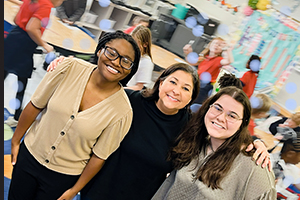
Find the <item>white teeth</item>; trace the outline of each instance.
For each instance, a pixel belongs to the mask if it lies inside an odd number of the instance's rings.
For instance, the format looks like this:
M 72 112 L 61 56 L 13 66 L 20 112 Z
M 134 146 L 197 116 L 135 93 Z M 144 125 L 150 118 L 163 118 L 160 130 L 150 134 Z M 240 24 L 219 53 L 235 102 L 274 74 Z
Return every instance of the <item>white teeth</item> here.
M 218 127 L 223 129 L 223 127 L 221 125 L 217 124 L 214 122 L 212 122 L 214 125 Z
M 107 66 L 110 72 L 111 71 L 113 73 L 117 74 L 119 72 L 117 70 L 109 66 Z
M 168 96 L 169 98 L 175 101 L 179 101 L 178 100 L 170 96 Z

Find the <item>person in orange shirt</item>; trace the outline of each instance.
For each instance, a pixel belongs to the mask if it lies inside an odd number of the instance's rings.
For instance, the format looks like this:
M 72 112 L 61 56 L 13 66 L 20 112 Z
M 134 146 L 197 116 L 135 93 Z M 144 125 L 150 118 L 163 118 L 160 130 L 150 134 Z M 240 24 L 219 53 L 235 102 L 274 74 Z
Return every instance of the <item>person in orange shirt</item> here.
M 227 54 L 226 58 L 222 58 L 222 54 L 225 50 L 226 42 L 221 38 L 216 36 L 199 55 L 198 62 L 196 63 L 191 63 L 188 58 L 189 54 L 193 51 L 190 44 L 185 45 L 183 49 L 184 54 L 186 55 L 186 59 L 189 64 L 194 66 L 198 66 L 198 74 L 200 78 L 200 91 L 195 103 L 200 104 L 209 97 L 208 92 L 213 89 L 213 84 L 215 83 L 220 71 L 221 67 L 224 65 L 228 65 L 234 61 L 230 48 L 226 48 L 226 52 Z
M 37 46 L 41 46 L 47 53 L 53 51 L 53 46 L 50 45 L 45 41 L 42 38 L 43 33 L 48 23 L 50 15 L 51 8 L 59 6 L 64 0 L 24 0 L 14 20 L 16 26 L 12 29 L 4 40 L 4 81 L 10 72 L 17 76 L 19 85 L 16 97 L 19 103 L 19 108 L 17 105 L 15 106 L 16 110 L 14 116 L 10 116 L 4 123 L 12 127 L 16 127 L 18 122 L 21 111 L 22 111 L 21 106 L 23 99 L 25 90 L 28 80 L 31 76 L 33 69 L 33 57 L 34 51 Z
M 243 90 L 249 98 L 251 97 L 254 91 L 258 76 L 261 63 L 261 59 L 256 55 L 252 55 L 247 62 L 246 67 L 247 69 L 251 69 L 250 70 L 244 73 L 244 74 L 240 80 L 242 81 L 243 89 Z

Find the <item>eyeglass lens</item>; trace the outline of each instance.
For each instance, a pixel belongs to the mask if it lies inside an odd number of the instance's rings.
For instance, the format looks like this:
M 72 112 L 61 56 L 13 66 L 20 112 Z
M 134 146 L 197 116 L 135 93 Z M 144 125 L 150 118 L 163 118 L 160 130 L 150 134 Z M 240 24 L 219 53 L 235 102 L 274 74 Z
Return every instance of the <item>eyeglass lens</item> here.
M 119 55 L 119 53 L 115 50 L 107 46 L 105 48 L 105 52 L 104 52 L 107 58 L 109 58 L 111 60 L 116 60 L 119 56 L 120 58 L 120 65 L 124 68 L 129 70 L 133 66 L 133 62 L 131 61 L 127 58 L 123 56 Z
M 238 115 L 232 112 L 228 111 L 226 114 L 226 119 L 231 122 L 235 122 L 240 119 Z M 224 112 L 223 108 L 216 104 L 212 104 L 211 106 L 212 110 L 211 108 L 213 114 L 216 115 L 224 114 L 222 113 Z

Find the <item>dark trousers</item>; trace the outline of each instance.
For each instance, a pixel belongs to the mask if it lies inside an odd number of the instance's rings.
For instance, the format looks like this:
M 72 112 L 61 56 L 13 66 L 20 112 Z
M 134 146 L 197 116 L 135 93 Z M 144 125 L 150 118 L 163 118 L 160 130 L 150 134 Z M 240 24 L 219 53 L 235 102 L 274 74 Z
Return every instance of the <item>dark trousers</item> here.
M 16 94 L 16 98 L 18 99 L 20 103 L 20 107 L 19 108 L 15 110 L 14 119 L 18 121 L 20 115 L 22 111 L 22 102 L 23 100 L 26 87 L 27 86 L 28 78 L 16 76 L 18 77 L 18 90 Z M 6 70 L 4 70 L 4 80 L 5 80 L 8 74 Z M 23 88 L 20 88 L 20 83 L 21 83 Z
M 17 162 L 13 169 L 12 178 L 9 190 L 8 200 L 55 200 L 59 198 L 63 193 L 74 185 L 78 179 L 80 175 L 75 175 L 77 176 L 63 174 L 50 170 L 39 163 L 30 153 L 25 146 L 24 142 L 22 142 L 17 159 Z

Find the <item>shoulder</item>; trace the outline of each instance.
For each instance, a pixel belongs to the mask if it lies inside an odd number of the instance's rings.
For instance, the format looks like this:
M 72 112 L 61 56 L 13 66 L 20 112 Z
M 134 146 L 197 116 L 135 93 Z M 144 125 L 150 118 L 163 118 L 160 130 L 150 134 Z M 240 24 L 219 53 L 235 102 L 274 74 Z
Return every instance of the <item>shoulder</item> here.
M 224 59 L 222 56 L 218 56 L 217 55 L 216 60 L 220 61 Z
M 267 167 L 263 168 L 262 169 L 261 165 L 256 165 L 255 161 L 253 161 L 251 156 L 247 156 L 242 153 L 240 153 L 235 160 L 235 166 L 236 164 L 239 168 L 239 171 L 249 177 L 249 178 L 252 176 L 258 177 L 256 176 L 265 177 L 272 177 L 272 173 L 268 171 Z
M 75 58 L 66 58 L 60 63 L 59 63 L 55 69 L 55 70 L 49 72 L 45 75 L 60 75 L 58 74 L 63 75 L 74 76 L 85 75 L 89 74 L 96 66 L 83 60 Z
M 142 102 L 141 101 L 144 97 L 142 96 L 141 91 L 137 91 L 129 89 L 125 89 L 125 92 L 128 97 L 130 102 L 131 102 L 132 105 L 135 105 L 137 101 L 138 102 Z
M 124 119 L 124 116 L 126 119 L 129 115 L 131 118 L 132 114 L 132 109 L 131 104 L 125 91 L 123 87 L 121 87 L 121 89 L 117 92 L 111 96 L 106 99 L 105 104 L 106 107 L 107 105 L 106 111 L 108 111 L 107 116 L 113 117 L 115 119 L 110 123 L 114 124 L 119 121 Z M 103 106 L 104 108 L 104 103 Z
M 121 88 L 118 92 L 114 94 L 114 98 L 111 98 L 116 102 L 113 102 L 119 105 L 114 105 L 115 107 L 119 109 L 124 106 L 131 109 L 131 105 L 127 94 L 125 91 L 124 87 L 121 86 Z
M 148 55 L 143 55 L 140 60 L 140 66 L 143 66 L 145 64 L 154 66 L 154 65 L 151 59 Z
M 132 97 L 133 98 L 137 96 L 141 96 L 140 91 L 136 91 L 131 89 L 125 89 L 125 92 L 130 99 Z
M 96 67 L 97 66 L 93 64 L 78 58 L 65 58 L 61 63 L 61 64 L 65 63 L 71 67 L 78 70 L 92 69 Z
M 50 8 L 48 7 L 52 8 L 53 7 L 53 3 L 52 5 L 51 1 L 47 0 L 39 0 L 38 3 L 45 8 L 47 7 Z

